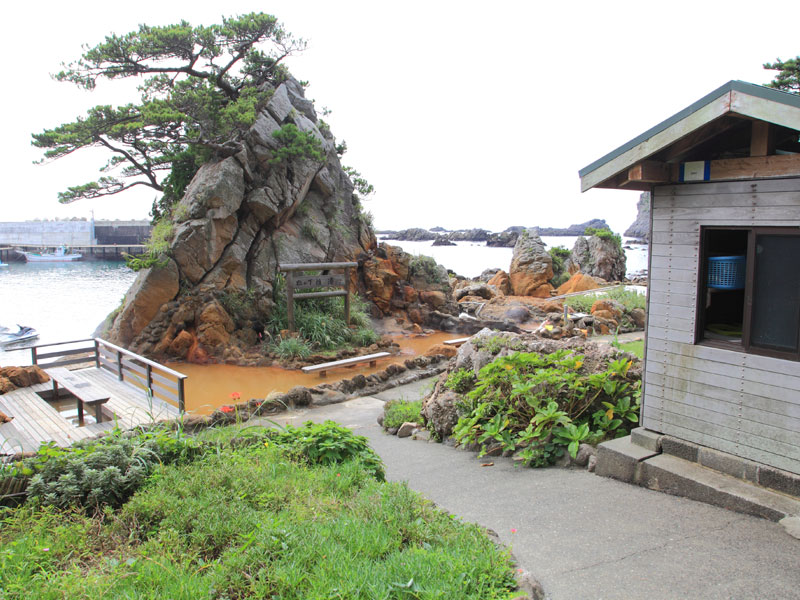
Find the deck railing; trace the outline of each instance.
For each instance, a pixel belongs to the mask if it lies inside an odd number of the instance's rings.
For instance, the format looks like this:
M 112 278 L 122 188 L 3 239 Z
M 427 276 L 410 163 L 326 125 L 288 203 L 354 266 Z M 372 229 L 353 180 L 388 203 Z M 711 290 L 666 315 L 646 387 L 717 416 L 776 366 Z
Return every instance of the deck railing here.
M 80 364 L 93 364 L 98 368 L 105 369 L 117 376 L 118 380 L 128 382 L 149 392 L 152 396 L 176 405 L 182 414 L 185 410 L 185 380 L 188 376 L 99 338 L 90 338 L 50 344 L 39 345 L 31 348 L 32 363 L 44 368 Z M 56 346 L 69 346 L 71 347 L 52 351 L 41 351 Z

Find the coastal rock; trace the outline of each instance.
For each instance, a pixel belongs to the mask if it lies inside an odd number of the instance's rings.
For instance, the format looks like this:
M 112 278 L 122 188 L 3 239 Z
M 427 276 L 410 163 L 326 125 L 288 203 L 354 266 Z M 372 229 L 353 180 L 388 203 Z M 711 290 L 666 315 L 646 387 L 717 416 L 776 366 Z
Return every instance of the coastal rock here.
M 594 235 L 588 238 L 579 237 L 576 241 L 566 265 L 571 275 L 578 271 L 591 276 L 607 281 L 620 281 L 624 279 L 626 272 L 626 255 L 615 239 L 603 238 Z
M 123 300 L 123 308 L 115 319 L 111 330 L 108 336 L 113 343 L 119 344 L 125 347 L 129 346 L 144 329 L 160 312 L 162 306 L 175 298 L 179 290 L 179 275 L 178 268 L 174 260 L 168 258 L 163 267 L 156 266 L 140 271 L 136 279 Z
M 635 220 L 628 229 L 624 232 L 624 236 L 635 238 L 649 242 L 650 214 L 650 192 L 643 192 L 640 196 L 637 205 L 637 216 Z
M 488 285 L 493 286 L 501 293 L 505 295 L 510 295 L 512 292 L 511 282 L 508 273 L 502 270 L 498 270 L 488 281 Z
M 456 244 L 443 236 L 439 236 L 432 242 L 432 246 L 456 246 Z
M 520 232 L 507 230 L 499 233 L 493 233 L 489 235 L 486 242 L 486 246 L 491 247 L 499 247 L 514 248 Z
M 557 295 L 561 295 L 578 292 L 586 291 L 596 289 L 600 286 L 594 278 L 577 271 L 569 280 L 557 288 Z
M 549 297 L 552 288 L 548 281 L 553 277 L 552 259 L 538 235 L 533 230 L 526 230 L 520 235 L 514 248 L 509 274 L 513 295 L 524 296 Z
M 352 288 L 363 293 L 370 290 L 386 311 L 390 310 L 394 281 L 408 278 L 393 261 L 384 274 L 386 256 L 377 255 L 376 239 L 354 196 L 354 186 L 342 168 L 330 134 L 320 132 L 312 103 L 304 98 L 302 85 L 289 75 L 286 81 L 276 87 L 266 107 L 259 112 L 254 123 L 241 140 L 242 150 L 233 157 L 213 157 L 199 168 L 174 212 L 173 233 L 166 265 L 141 271 L 106 333 L 110 341 L 144 354 L 162 353 L 178 356 L 197 341 L 204 349 L 201 354 L 228 361 L 245 359 L 274 308 L 273 291 L 280 263 L 355 261 L 373 266 L 371 277 L 352 272 Z M 313 135 L 322 143 L 323 159 L 299 157 L 274 162 L 275 152 L 280 144 L 273 134 L 288 122 Z M 228 313 L 219 303 L 225 294 L 235 309 Z

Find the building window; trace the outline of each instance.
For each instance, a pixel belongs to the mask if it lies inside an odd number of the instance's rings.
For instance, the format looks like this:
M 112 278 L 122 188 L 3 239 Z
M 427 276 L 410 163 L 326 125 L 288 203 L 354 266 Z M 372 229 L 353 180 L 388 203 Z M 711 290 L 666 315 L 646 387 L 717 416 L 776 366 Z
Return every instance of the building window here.
M 698 313 L 696 338 L 698 342 L 754 353 L 796 360 L 800 360 L 800 268 L 796 265 L 800 257 L 800 231 L 781 228 L 730 228 L 704 227 L 701 231 L 700 299 Z

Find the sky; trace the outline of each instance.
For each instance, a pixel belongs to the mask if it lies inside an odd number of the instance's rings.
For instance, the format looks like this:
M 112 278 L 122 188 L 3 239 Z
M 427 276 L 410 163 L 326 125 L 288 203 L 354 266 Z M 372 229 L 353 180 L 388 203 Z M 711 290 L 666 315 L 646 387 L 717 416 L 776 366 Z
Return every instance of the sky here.
M 513 225 L 559 227 L 603 217 L 615 231 L 622 232 L 635 218 L 638 192 L 603 190 L 579 191 L 579 170 L 733 78 L 763 85 L 774 77 L 762 64 L 800 55 L 795 29 L 800 3 L 764 0 L 741 11 L 729 2 L 583 2 L 408 0 L 404 2 L 279 0 L 274 2 L 229 0 L 225 3 L 139 0 L 135 3 L 71 2 L 13 3 L 5 9 L 6 25 L 0 48 L 6 59 L 2 104 L 5 117 L 0 162 L 5 190 L 0 221 L 81 217 L 101 219 L 146 218 L 157 192 L 145 190 L 61 206 L 55 194 L 69 186 L 95 180 L 106 156 L 96 151 L 81 153 L 48 164 L 33 165 L 42 154 L 30 145 L 31 134 L 74 119 L 96 104 L 121 104 L 138 99 L 133 82 L 111 82 L 91 92 L 49 78 L 62 64 L 79 58 L 82 44 L 96 45 L 108 34 L 133 32 L 139 24 L 168 25 L 184 19 L 195 25 L 220 23 L 221 17 L 261 11 L 275 15 L 290 32 L 308 41 L 308 50 L 286 62 L 295 77 L 310 82 L 306 96 L 333 112 L 325 117 L 338 141 L 345 140 L 349 149 L 341 161 L 361 172 L 377 191 L 365 204 L 379 230 L 414 227 L 481 228 L 498 231 Z

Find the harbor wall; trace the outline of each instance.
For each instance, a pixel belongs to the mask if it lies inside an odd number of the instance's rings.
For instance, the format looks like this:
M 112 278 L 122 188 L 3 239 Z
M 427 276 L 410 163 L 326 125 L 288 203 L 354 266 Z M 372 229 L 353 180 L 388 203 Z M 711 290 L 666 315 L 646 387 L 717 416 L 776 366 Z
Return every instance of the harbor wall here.
M 52 247 L 62 245 L 72 246 L 111 245 L 135 245 L 144 243 L 149 237 L 152 227 L 147 220 L 138 220 L 134 221 L 46 221 L 0 222 L 0 245 L 19 245 Z

